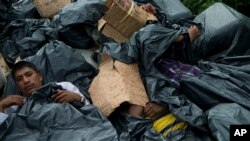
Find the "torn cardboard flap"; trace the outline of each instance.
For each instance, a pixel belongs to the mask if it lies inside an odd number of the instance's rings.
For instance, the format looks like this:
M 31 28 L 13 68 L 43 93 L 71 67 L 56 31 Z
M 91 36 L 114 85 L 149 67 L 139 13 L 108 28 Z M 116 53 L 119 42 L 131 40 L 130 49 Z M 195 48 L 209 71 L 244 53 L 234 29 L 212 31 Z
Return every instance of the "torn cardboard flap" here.
M 33 2 L 35 6 L 41 17 L 46 18 L 51 18 L 64 6 L 72 2 L 70 1 L 72 0 L 33 0 Z
M 114 61 L 111 57 L 106 54 L 103 54 L 102 57 L 103 60 L 100 66 L 100 70 L 98 75 L 94 79 L 91 84 L 89 90 L 90 96 L 92 100 L 94 105 L 98 107 L 105 116 L 109 116 L 116 108 L 120 106 L 120 104 L 124 102 L 128 102 L 132 104 L 143 106 L 148 102 L 148 98 L 143 84 L 139 73 L 139 69 L 137 64 L 126 64 L 119 61 Z

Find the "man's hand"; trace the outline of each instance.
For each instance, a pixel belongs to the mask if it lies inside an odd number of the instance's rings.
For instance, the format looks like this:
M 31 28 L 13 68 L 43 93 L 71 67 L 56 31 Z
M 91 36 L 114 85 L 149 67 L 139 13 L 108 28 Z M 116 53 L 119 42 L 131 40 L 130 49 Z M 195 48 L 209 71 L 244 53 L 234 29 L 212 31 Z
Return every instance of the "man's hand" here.
M 13 105 L 22 105 L 23 103 L 23 101 L 24 97 L 19 95 L 13 95 L 9 96 L 5 98 L 0 101 L 0 112 L 4 112 L 4 109 L 8 108 Z
M 163 113 L 168 111 L 169 110 L 165 107 L 153 102 L 149 102 L 144 108 L 144 113 L 151 118 L 154 118 Z
M 146 4 L 144 4 L 140 6 L 142 9 L 154 15 L 158 14 L 157 13 L 156 9 L 152 4 L 148 3 Z
M 75 101 L 79 101 L 81 100 L 81 96 L 75 93 L 69 91 L 61 90 L 57 90 L 56 93 L 52 96 L 52 100 L 53 98 L 55 102 L 62 103 L 69 103 Z
M 193 24 L 190 28 L 189 26 L 188 32 L 190 39 L 191 42 L 194 40 L 200 35 L 198 27 L 194 25 Z

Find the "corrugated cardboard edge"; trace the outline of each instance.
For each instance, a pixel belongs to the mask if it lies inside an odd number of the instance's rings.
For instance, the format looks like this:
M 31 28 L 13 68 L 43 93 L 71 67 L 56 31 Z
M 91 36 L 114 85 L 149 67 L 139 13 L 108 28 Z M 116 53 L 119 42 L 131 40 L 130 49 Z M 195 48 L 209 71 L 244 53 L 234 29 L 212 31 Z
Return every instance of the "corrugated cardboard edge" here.
M 112 4 L 114 0 L 107 0 L 105 5 L 107 6 L 105 7 L 109 7 L 107 8 L 111 7 Z
M 33 3 L 41 17 L 46 18 L 52 18 L 60 9 L 66 5 L 71 3 L 71 0 L 33 0 Z
M 109 24 L 102 18 L 98 21 L 98 31 L 103 32 L 101 33 L 108 37 L 113 38 L 116 42 L 120 43 L 124 42 L 128 40 L 128 37 L 127 37 L 121 33 Z

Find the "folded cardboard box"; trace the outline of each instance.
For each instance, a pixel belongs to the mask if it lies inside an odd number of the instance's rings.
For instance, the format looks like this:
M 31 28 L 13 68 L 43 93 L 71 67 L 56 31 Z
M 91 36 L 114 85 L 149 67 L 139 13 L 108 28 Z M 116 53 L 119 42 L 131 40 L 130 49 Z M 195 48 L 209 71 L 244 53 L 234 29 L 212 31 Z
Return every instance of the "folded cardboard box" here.
M 156 18 L 151 14 L 145 11 L 137 5 L 131 0 L 108 0 L 106 3 L 107 7 L 109 7 L 109 9 L 98 23 L 98 30 L 102 32 L 105 35 L 112 38 L 116 41 L 120 43 L 126 41 L 131 37 L 133 33 L 137 31 L 144 26 L 149 18 L 152 19 L 153 16 L 156 21 Z
M 109 56 L 106 54 L 102 54 L 102 62 L 99 68 L 99 72 L 92 82 L 89 89 L 90 96 L 94 105 L 98 107 L 105 116 L 109 116 L 113 111 L 123 103 L 126 102 L 137 105 L 141 106 L 145 106 L 148 101 L 147 94 L 140 76 L 139 69 L 137 64 L 126 64 L 117 60 L 115 61 Z
M 51 18 L 64 6 L 72 2 L 70 1 L 72 0 L 33 0 L 33 2 L 35 6 L 41 17 L 46 18 Z

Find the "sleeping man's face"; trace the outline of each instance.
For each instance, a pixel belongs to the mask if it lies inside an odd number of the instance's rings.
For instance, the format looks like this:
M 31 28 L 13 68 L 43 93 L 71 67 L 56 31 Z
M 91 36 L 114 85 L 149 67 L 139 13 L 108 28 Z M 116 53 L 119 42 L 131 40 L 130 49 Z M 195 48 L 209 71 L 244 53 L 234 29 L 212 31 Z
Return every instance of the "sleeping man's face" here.
M 16 71 L 15 76 L 15 82 L 17 86 L 21 91 L 25 97 L 29 97 L 32 93 L 34 91 L 38 89 L 42 86 L 42 83 L 43 79 L 41 75 L 37 72 L 31 68 L 27 67 L 24 67 Z

